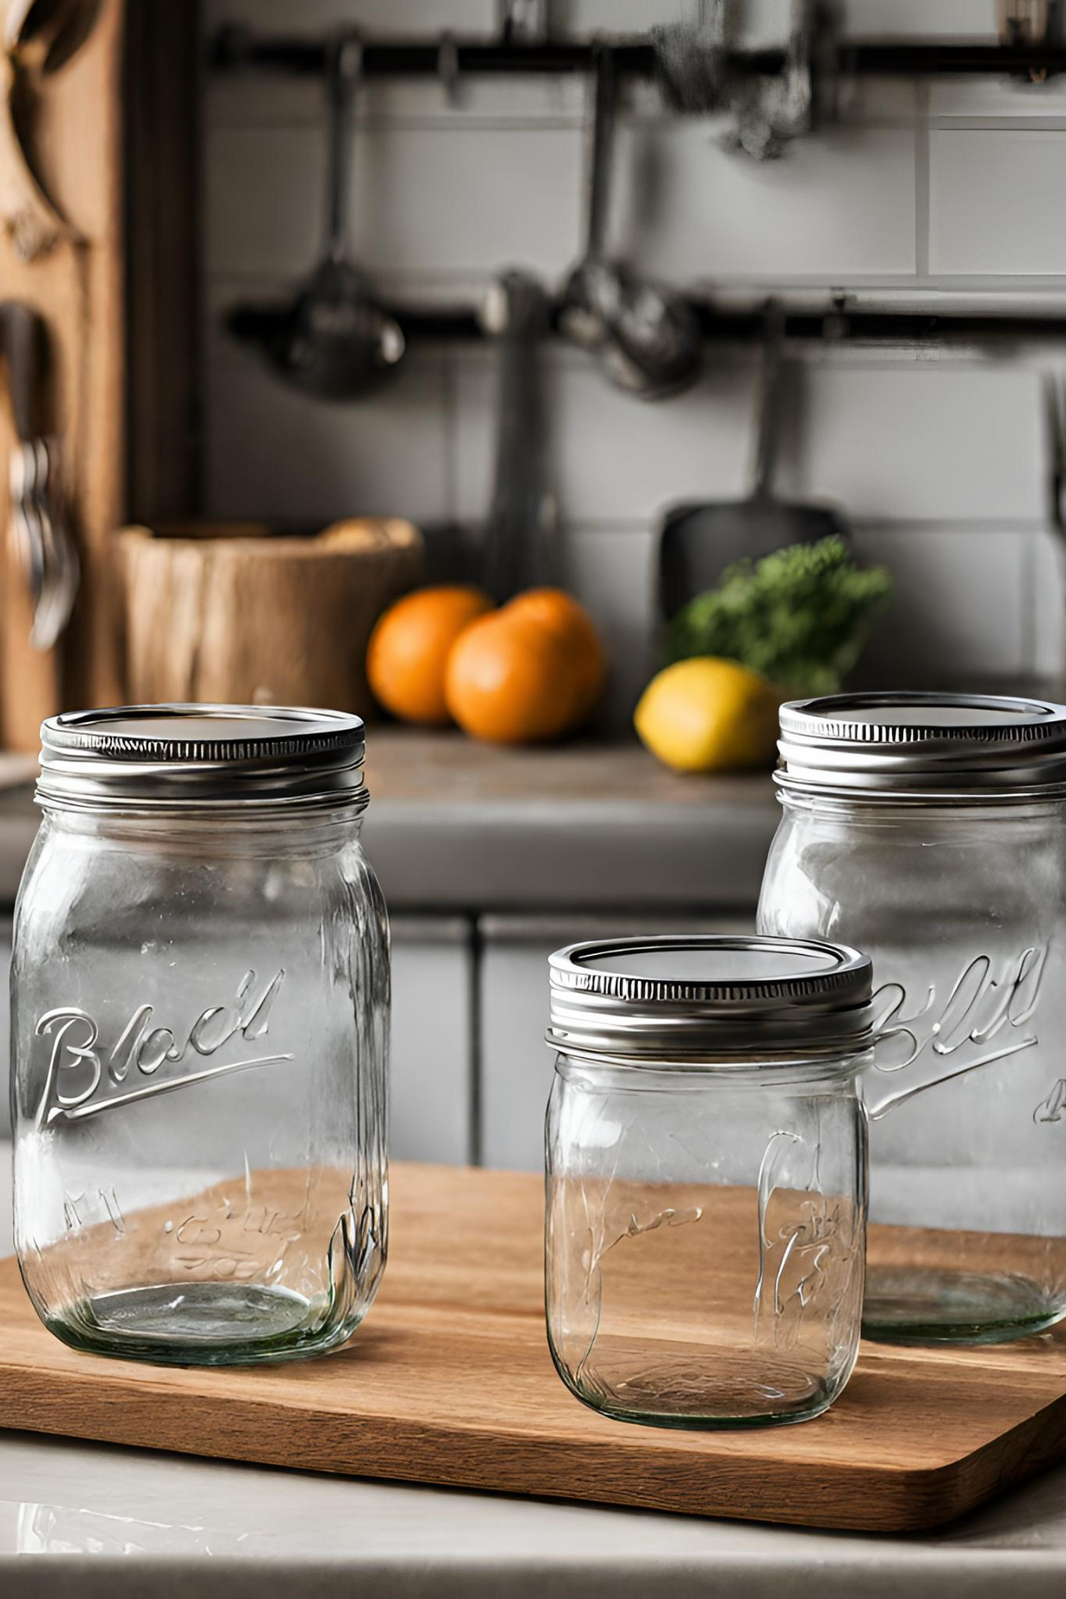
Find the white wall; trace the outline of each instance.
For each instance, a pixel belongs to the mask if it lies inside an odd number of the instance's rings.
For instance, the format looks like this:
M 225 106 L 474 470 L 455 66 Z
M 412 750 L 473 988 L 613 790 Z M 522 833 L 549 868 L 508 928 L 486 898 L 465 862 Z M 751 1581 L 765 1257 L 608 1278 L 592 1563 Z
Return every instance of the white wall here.
M 1066 304 L 1066 80 L 1041 87 L 966 79 L 925 84 L 860 82 L 848 98 L 844 122 L 764 166 L 722 152 L 707 121 L 664 117 L 649 89 L 635 92 L 619 145 L 611 229 L 619 250 L 664 279 L 725 294 L 751 289 L 851 288 L 901 301 L 1039 291 Z M 904 685 L 1051 683 L 1062 673 L 1064 597 L 1058 549 L 1044 522 L 1041 370 L 1066 360 L 1066 347 L 1019 345 L 1007 351 L 797 348 L 781 490 L 839 499 L 855 524 L 860 552 L 891 564 L 899 593 L 863 668 L 864 678 Z M 352 407 L 327 407 L 282 388 L 220 331 L 227 305 L 282 293 L 311 263 L 319 240 L 325 145 L 320 85 L 257 76 L 208 84 L 205 117 L 205 325 L 208 512 L 306 524 L 352 513 L 397 513 L 424 524 L 477 524 L 486 504 L 492 460 L 494 365 L 486 347 L 416 347 L 388 393 Z M 579 249 L 585 96 L 580 81 L 485 79 L 464 84 L 456 108 L 434 82 L 372 83 L 356 127 L 354 249 L 387 295 L 401 301 L 473 299 L 497 267 L 521 263 L 557 283 Z M 677 500 L 741 493 L 751 452 L 752 351 L 711 345 L 701 387 L 672 402 L 648 406 L 611 390 L 579 352 L 555 347 L 546 353 L 555 477 L 564 518 L 565 570 L 604 628 L 617 659 L 616 712 L 625 712 L 649 667 L 653 534 L 662 508 Z M 207 26 L 234 19 L 289 32 L 316 33 L 344 18 L 381 33 L 485 32 L 493 26 L 494 0 L 207 0 Z M 849 33 L 992 33 L 993 0 L 851 0 Z M 553 15 L 575 32 L 606 26 L 622 31 L 690 14 L 695 0 L 557 0 Z M 781 0 L 751 0 L 753 35 L 773 37 Z

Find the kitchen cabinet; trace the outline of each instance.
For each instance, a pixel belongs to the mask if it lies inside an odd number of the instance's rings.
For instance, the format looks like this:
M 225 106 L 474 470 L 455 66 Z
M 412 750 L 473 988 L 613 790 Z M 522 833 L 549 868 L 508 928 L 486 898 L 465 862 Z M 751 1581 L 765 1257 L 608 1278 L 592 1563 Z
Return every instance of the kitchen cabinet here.
M 472 1160 L 473 1050 L 473 995 L 474 985 L 473 924 L 463 917 L 393 917 L 393 997 L 390 1088 L 390 1150 L 393 1158 L 463 1164 Z
M 728 917 L 575 916 L 551 917 L 490 915 L 480 918 L 478 992 L 480 1162 L 486 1166 L 533 1171 L 542 1169 L 544 1114 L 553 1076 L 553 1055 L 544 1040 L 548 1019 L 548 956 L 556 949 L 583 939 L 653 933 L 751 932 L 753 923 L 739 915 Z

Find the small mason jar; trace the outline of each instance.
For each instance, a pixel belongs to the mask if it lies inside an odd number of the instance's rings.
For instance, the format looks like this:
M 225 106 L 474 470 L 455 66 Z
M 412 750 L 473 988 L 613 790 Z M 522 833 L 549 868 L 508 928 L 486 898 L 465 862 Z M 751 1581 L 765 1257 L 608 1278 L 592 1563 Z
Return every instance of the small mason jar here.
M 731 1428 L 801 1421 L 822 1413 L 840 1393 L 852 1372 L 858 1348 L 864 1265 L 866 1128 L 854 1081 L 870 1049 L 871 963 L 853 950 L 823 943 L 706 935 L 627 939 L 573 945 L 550 958 L 551 1024 L 547 1041 L 558 1052 L 546 1128 L 546 1306 L 550 1349 L 560 1377 L 579 1399 L 616 1419 L 675 1428 Z
M 861 694 L 798 702 L 782 708 L 778 787 L 784 813 L 767 862 L 758 915 L 759 931 L 785 937 L 832 937 L 856 943 L 871 955 L 877 975 L 876 1026 L 883 1031 L 860 1085 L 871 1121 L 871 1221 L 864 1329 L 871 1338 L 912 1343 L 1006 1341 L 1046 1329 L 1066 1315 L 1066 708 L 1037 701 L 943 694 Z
M 45 722 L 38 799 L 44 814 L 17 903 L 12 974 L 12 1015 L 16 1249 L 27 1290 L 42 1321 L 60 1339 L 79 1350 L 181 1365 L 245 1364 L 321 1353 L 347 1340 L 374 1298 L 386 1256 L 386 1053 L 389 977 L 387 921 L 380 890 L 361 849 L 363 726 L 358 717 L 317 710 L 181 705 L 137 707 L 62 715 Z

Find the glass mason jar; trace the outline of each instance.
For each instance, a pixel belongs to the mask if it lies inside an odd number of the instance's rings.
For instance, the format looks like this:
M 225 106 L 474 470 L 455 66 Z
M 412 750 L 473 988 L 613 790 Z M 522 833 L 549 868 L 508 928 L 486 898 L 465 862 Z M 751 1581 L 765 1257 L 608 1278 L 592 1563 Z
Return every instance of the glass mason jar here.
M 767 862 L 758 916 L 760 932 L 789 937 L 833 937 L 855 942 L 871 955 L 880 987 L 874 1002 L 881 1036 L 860 1087 L 871 1119 L 871 1222 L 864 1330 L 875 1339 L 911 1342 L 1001 1342 L 1046 1329 L 1066 1313 L 1066 707 L 1041 702 L 954 695 L 864 694 L 801 702 L 782 708 L 781 771 L 776 775 L 784 814 Z
M 381 1278 L 386 1252 L 386 1063 L 389 980 L 387 920 L 380 890 L 361 849 L 363 727 L 359 718 L 325 711 L 223 706 L 149 706 L 62 715 L 45 723 L 37 798 L 45 814 L 19 890 L 14 937 L 12 1011 L 16 1247 L 26 1288 L 43 1323 L 66 1344 L 96 1353 L 185 1365 L 243 1364 L 319 1353 L 343 1343 L 366 1313 Z
M 820 943 L 704 935 L 630 939 L 574 945 L 550 957 L 551 1045 L 558 1053 L 547 1119 L 546 1301 L 549 1344 L 559 1375 L 579 1400 L 617 1419 L 676 1428 L 721 1428 L 801 1421 L 825 1411 L 852 1373 L 858 1347 L 864 1264 L 866 1128 L 854 1081 L 870 1047 L 871 966 L 856 951 Z

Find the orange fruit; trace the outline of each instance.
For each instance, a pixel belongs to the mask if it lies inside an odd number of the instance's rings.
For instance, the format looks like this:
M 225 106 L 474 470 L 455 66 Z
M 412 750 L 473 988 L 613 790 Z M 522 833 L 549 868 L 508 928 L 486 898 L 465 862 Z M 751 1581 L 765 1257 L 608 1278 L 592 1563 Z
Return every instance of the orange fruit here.
M 601 689 L 606 669 L 604 654 L 593 625 L 579 604 L 558 590 L 531 590 L 471 624 L 456 641 L 449 657 L 446 676 L 446 701 L 453 718 L 472 736 L 493 743 L 543 742 L 574 730 L 587 717 Z
M 539 621 L 565 640 L 570 660 L 573 680 L 575 726 L 580 725 L 595 707 L 602 693 L 607 675 L 607 658 L 595 626 L 587 612 L 573 596 L 559 589 L 545 587 L 529 590 L 515 597 L 505 608 L 508 615 L 528 617 Z
M 475 586 L 443 585 L 416 590 L 397 601 L 378 619 L 368 643 L 366 665 L 368 682 L 377 700 L 390 712 L 403 720 L 434 725 L 446 724 L 450 719 L 445 696 L 445 673 L 450 652 L 457 639 L 475 619 L 493 608 L 490 598 Z

